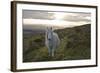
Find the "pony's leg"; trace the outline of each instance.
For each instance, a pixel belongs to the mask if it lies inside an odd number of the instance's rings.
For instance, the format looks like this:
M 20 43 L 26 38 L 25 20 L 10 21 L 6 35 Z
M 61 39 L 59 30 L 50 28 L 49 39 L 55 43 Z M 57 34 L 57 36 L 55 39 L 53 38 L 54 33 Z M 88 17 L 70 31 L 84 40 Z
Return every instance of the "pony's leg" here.
M 49 47 L 48 50 L 49 56 L 51 56 L 51 49 Z
M 52 49 L 52 57 L 54 57 L 54 49 Z

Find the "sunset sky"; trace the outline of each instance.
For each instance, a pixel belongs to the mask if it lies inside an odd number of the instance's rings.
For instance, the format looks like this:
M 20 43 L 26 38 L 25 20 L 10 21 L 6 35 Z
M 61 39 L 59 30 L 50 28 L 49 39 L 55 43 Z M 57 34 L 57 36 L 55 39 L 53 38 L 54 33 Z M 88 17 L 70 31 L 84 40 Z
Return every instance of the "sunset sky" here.
M 91 22 L 91 13 L 83 13 L 81 12 L 82 13 L 77 12 L 79 13 L 75 12 L 62 12 L 58 11 L 60 12 L 55 11 L 57 12 L 53 11 L 55 12 L 45 11 L 37 11 L 33 10 L 35 11 L 31 10 L 23 10 L 23 25 L 26 26 L 31 26 L 32 29 L 32 26 L 41 26 L 39 27 L 44 26 L 50 26 L 58 28 L 64 28 L 78 26 L 86 24 L 90 24 Z

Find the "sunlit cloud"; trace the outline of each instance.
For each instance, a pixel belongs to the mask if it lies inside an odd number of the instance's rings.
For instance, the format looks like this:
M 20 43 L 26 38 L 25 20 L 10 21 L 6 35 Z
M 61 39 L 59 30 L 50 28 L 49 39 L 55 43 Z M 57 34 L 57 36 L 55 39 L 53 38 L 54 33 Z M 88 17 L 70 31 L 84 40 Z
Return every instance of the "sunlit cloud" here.
M 51 27 L 64 28 L 72 27 L 76 26 L 80 26 L 88 23 L 86 22 L 73 22 L 60 20 L 48 20 L 34 19 L 23 19 L 23 22 L 24 26 L 27 25 L 35 25 L 32 27 L 36 26 L 43 27 L 41 26 L 46 27 Z
M 50 26 L 60 28 L 65 28 L 69 27 L 80 26 L 86 24 L 90 24 L 91 22 L 91 14 L 89 13 L 84 13 L 70 12 L 57 12 L 43 11 L 39 11 L 27 10 L 23 10 L 23 25 L 26 26 L 24 25 L 29 25 L 40 26 L 38 27 L 45 26 L 43 27 L 48 26 Z

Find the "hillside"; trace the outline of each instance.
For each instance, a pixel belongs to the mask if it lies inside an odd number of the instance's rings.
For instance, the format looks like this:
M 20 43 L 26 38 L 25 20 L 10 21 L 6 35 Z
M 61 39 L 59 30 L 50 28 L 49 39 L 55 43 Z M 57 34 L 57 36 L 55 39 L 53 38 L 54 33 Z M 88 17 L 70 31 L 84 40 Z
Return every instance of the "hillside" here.
M 89 24 L 84 25 L 75 27 L 62 29 L 57 30 L 53 31 L 55 32 L 59 35 L 61 42 L 59 48 L 58 47 L 55 53 L 55 57 L 49 57 L 48 55 L 48 51 L 44 44 L 45 39 L 44 35 L 45 35 L 44 31 L 40 32 L 39 30 L 31 31 L 31 32 L 33 32 L 34 34 L 30 33 L 29 34 L 30 30 L 27 34 L 26 32 L 28 31 L 25 31 L 24 29 L 23 33 L 24 31 L 23 36 L 24 36 L 23 39 L 23 62 L 30 62 L 45 61 L 63 60 L 74 60 L 85 59 L 89 59 L 91 58 L 90 54 L 91 48 L 90 50 L 91 44 L 91 39 L 90 37 L 91 33 L 90 28 L 91 30 L 91 25 Z

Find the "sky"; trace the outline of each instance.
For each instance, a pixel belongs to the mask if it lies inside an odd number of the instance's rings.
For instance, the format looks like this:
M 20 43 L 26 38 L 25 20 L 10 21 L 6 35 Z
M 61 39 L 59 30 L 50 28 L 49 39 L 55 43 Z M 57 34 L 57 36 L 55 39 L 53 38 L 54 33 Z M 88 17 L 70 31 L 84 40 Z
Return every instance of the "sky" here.
M 33 10 L 23 10 L 23 14 L 22 12 L 23 16 L 23 23 L 24 27 L 29 26 L 30 26 L 29 29 L 31 27 L 32 29 L 32 26 L 35 27 L 33 26 L 38 27 L 43 27 L 41 26 L 46 27 L 44 26 L 48 27 L 47 26 L 59 28 L 60 30 L 60 28 L 64 28 L 78 26 L 86 24 L 90 24 L 91 22 L 91 13 L 76 12 L 62 12 L 58 11 L 60 12 L 54 11 L 50 12 L 52 11 L 41 11 L 37 10 L 39 11 Z

